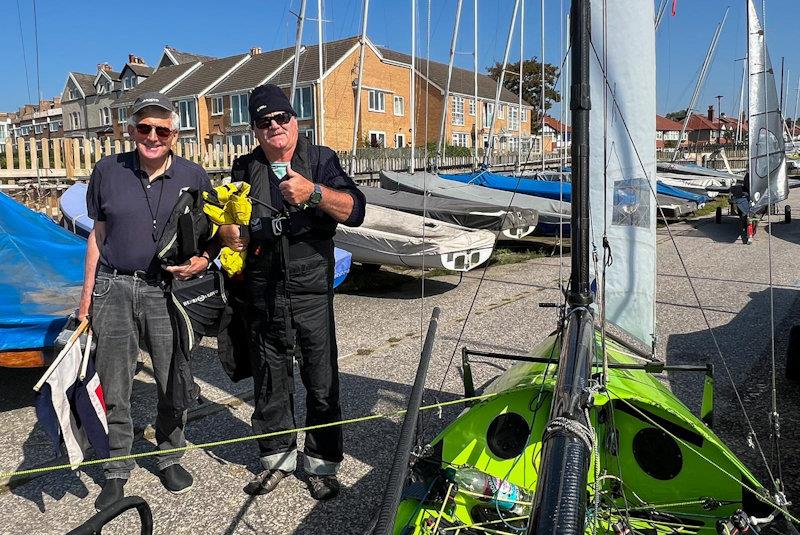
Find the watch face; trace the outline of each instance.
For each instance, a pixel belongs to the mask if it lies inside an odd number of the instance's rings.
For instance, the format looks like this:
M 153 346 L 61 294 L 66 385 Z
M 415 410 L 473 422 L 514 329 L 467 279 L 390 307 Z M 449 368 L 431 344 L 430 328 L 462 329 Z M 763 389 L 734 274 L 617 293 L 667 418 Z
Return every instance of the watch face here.
M 320 186 L 317 184 L 315 184 L 314 189 L 309 198 L 309 203 L 313 206 L 318 205 L 322 198 L 322 192 Z

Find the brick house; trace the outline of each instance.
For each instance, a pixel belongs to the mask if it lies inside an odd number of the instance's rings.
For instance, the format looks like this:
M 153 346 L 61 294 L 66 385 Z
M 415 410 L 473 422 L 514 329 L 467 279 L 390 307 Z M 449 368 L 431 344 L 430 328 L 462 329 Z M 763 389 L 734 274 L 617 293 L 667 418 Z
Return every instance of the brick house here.
M 74 138 L 72 137 L 83 138 L 88 137 L 86 99 L 94 96 L 96 92 L 94 81 L 95 75 L 69 71 L 61 97 L 63 120 L 63 130 L 65 137 Z
M 11 133 L 10 128 L 12 123 L 11 121 L 10 114 L 5 112 L 0 112 L 0 145 L 4 145 L 7 138 L 11 137 Z
M 51 100 L 41 100 L 38 105 L 26 104 L 15 113 L 9 114 L 9 132 L 14 141 L 20 138 L 41 140 L 53 137 L 59 137 L 63 136 L 61 98 L 55 97 Z
M 544 126 L 542 135 L 545 151 L 548 152 L 562 148 L 571 146 L 571 127 L 546 114 L 543 119 Z
M 679 145 L 678 142 L 682 128 L 682 124 L 660 115 L 656 115 L 656 149 L 675 148 Z M 688 138 L 688 133 L 684 133 L 682 144 L 686 142 Z

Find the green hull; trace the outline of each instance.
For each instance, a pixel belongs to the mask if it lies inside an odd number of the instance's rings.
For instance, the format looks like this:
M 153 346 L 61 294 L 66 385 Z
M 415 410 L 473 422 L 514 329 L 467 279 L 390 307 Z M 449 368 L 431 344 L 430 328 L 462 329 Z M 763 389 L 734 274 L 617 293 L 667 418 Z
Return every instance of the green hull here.
M 715 533 L 715 523 L 741 509 L 753 514 L 769 510 L 753 493 L 764 493 L 757 480 L 711 430 L 652 375 L 644 370 L 610 369 L 606 392 L 596 394 L 589 414 L 596 434 L 598 447 L 589 470 L 588 514 L 598 533 L 615 533 L 613 525 L 625 516 L 636 533 Z M 449 485 L 441 468 L 468 466 L 507 480 L 531 492 L 536 488 L 541 439 L 549 418 L 551 395 L 555 380 L 556 364 L 516 363 L 485 390 L 495 396 L 472 405 L 438 435 L 413 470 L 414 484 L 407 491 L 396 516 L 395 533 L 507 533 L 520 533 L 509 526 L 524 527 L 525 520 L 512 521 L 514 514 Z M 519 421 L 504 437 L 498 416 L 511 413 L 521 416 L 531 430 L 529 439 L 519 439 Z M 624 347 L 607 340 L 609 363 L 635 364 L 639 362 Z M 560 339 L 551 335 L 530 356 L 556 359 L 560 350 Z M 595 508 L 594 488 L 599 488 L 599 508 Z M 516 515 L 527 516 L 528 507 Z M 596 473 L 600 473 L 599 485 L 595 486 Z

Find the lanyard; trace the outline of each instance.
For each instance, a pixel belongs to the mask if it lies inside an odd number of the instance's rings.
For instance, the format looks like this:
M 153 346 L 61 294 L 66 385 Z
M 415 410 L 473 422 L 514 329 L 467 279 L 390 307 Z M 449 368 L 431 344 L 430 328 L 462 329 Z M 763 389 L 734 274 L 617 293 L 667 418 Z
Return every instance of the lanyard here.
M 154 242 L 158 241 L 157 230 L 157 215 L 159 210 L 164 188 L 164 179 L 162 174 L 161 178 L 156 179 L 161 181 L 161 185 L 159 193 L 155 211 L 153 211 L 149 196 L 147 192 L 147 188 L 144 184 L 143 179 L 139 176 L 139 182 L 142 188 L 152 220 L 152 224 L 153 228 L 152 233 L 152 237 Z M 149 181 L 149 176 L 144 179 Z

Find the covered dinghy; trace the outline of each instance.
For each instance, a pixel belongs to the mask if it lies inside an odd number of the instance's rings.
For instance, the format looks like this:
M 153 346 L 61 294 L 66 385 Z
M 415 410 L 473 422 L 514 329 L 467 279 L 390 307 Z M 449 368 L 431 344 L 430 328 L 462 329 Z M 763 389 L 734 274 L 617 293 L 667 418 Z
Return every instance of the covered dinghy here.
M 532 233 L 538 220 L 538 213 L 534 210 L 515 207 L 504 209 L 488 204 L 471 201 L 428 196 L 409 192 L 362 186 L 358 188 L 363 192 L 369 204 L 376 205 L 418 215 L 422 215 L 464 227 L 502 232 L 501 237 L 519 239 Z
M 78 307 L 83 279 L 83 267 L 86 248 L 86 241 L 60 227 L 43 214 L 32 211 L 8 196 L 0 193 L 0 312 L 0 365 L 26 367 L 43 366 L 50 354 L 55 340 L 65 324 L 70 313 Z
M 351 252 L 353 261 L 368 264 L 384 264 L 422 268 L 442 268 L 458 271 L 468 271 L 487 261 L 493 250 L 495 235 L 489 231 L 466 228 L 378 206 L 367 204 L 364 222 L 360 227 L 338 226 L 334 240 L 336 245 Z

